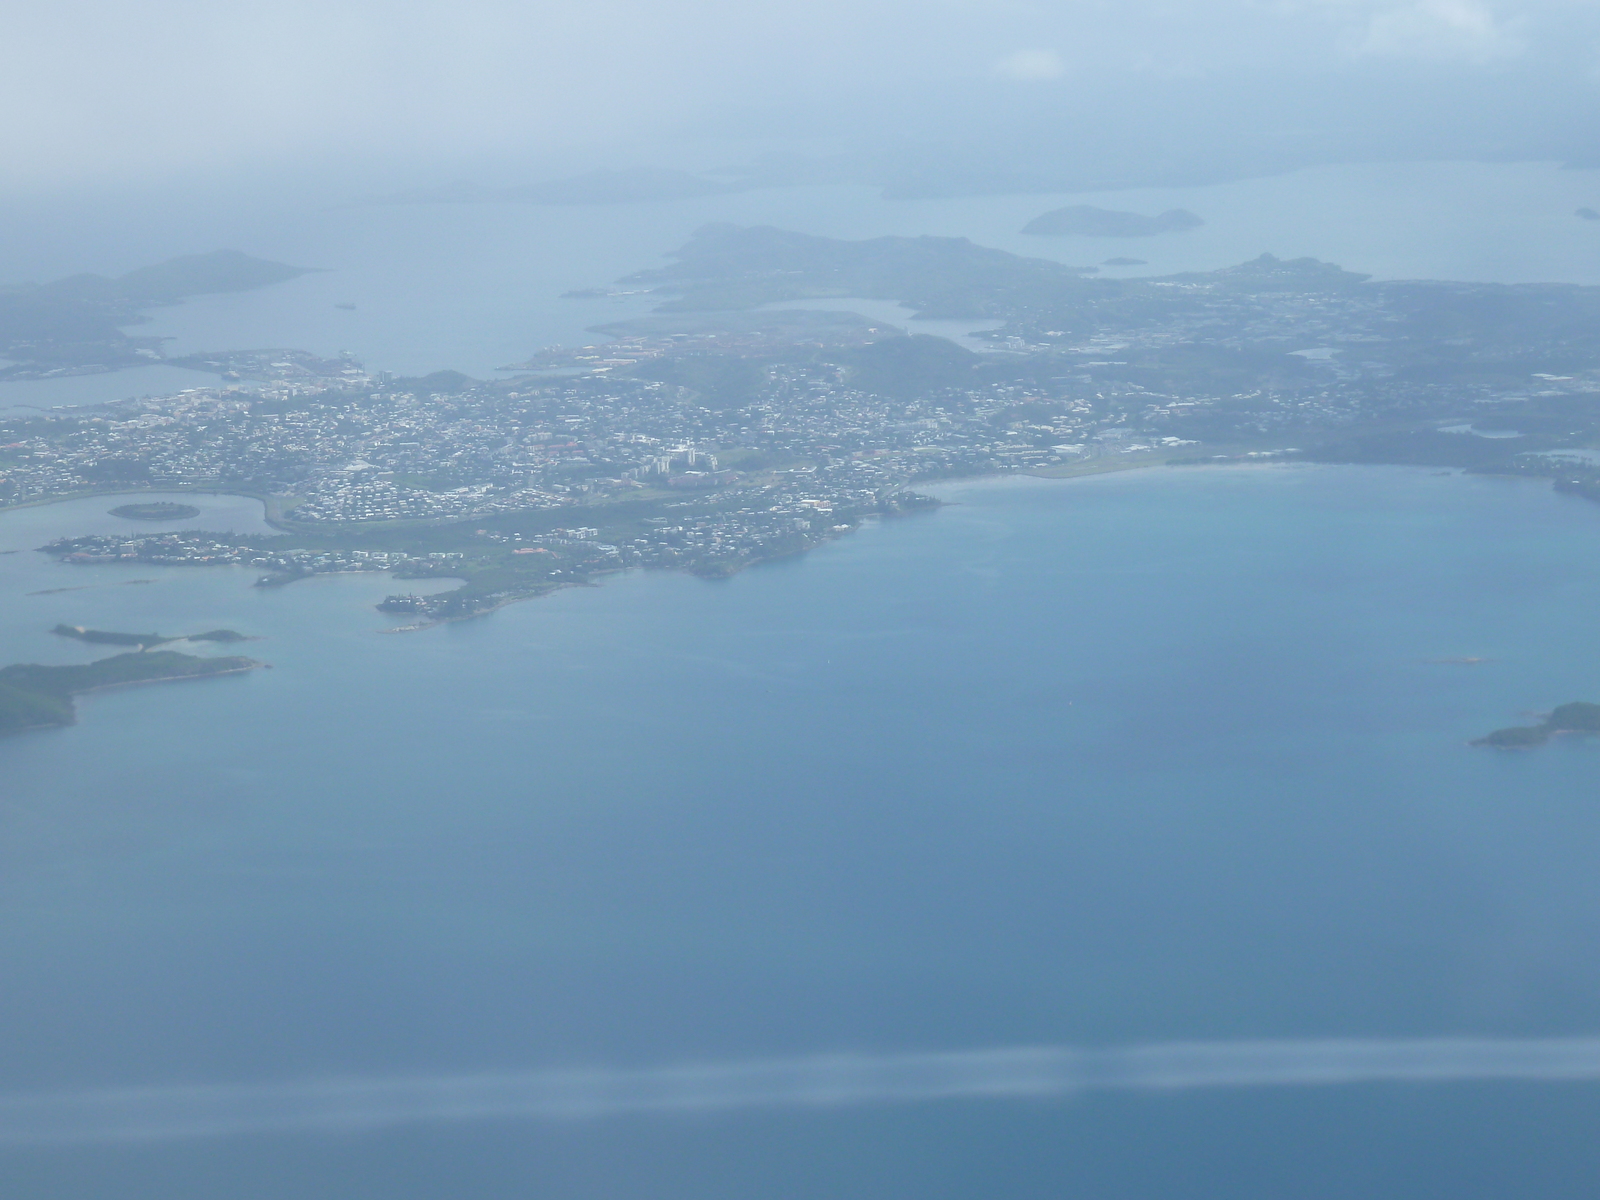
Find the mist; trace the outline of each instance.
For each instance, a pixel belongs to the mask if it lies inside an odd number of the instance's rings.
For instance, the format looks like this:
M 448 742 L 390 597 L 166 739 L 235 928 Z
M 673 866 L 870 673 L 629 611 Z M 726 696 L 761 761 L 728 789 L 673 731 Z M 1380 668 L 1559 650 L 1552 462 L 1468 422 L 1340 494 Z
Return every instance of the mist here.
M 1600 81 L 1600 9 L 1574 0 L 1497 4 L 1474 0 L 1139 3 L 732 4 L 610 0 L 581 6 L 477 0 L 463 4 L 289 3 L 251 9 L 174 0 L 136 8 L 102 0 L 57 5 L 28 0 L 11 10 L 9 68 L 0 91 L 9 119 L 0 135 L 8 197 L 150 187 L 190 194 L 269 185 L 336 199 L 374 188 L 436 185 L 464 176 L 489 184 L 528 182 L 601 167 L 671 166 L 802 182 L 847 179 L 911 193 L 1052 190 L 1227 178 L 1325 161 L 1400 157 L 1569 158 L 1585 153 Z

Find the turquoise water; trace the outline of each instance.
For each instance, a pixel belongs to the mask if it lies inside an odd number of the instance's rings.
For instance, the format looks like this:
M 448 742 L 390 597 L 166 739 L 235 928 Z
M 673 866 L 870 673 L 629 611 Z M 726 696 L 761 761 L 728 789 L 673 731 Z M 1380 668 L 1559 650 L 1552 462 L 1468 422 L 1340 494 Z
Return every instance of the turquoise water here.
M 871 526 L 817 552 L 712 583 L 672 574 L 632 574 L 423 633 L 383 635 L 384 576 L 329 577 L 258 592 L 246 571 L 56 567 L 29 553 L 0 557 L 9 653 L 76 655 L 41 632 L 56 621 L 169 630 L 222 623 L 256 635 L 271 672 L 85 698 L 78 727 L 0 742 L 0 1092 L 601 1064 L 621 1067 L 766 1055 L 1205 1038 L 1566 1034 L 1600 1030 L 1600 809 L 1594 784 L 1600 744 L 1566 740 L 1522 756 L 1469 750 L 1466 739 L 1563 700 L 1599 697 L 1600 508 L 1536 484 L 1387 467 L 1144 471 L 1065 482 L 1006 480 L 950 486 L 939 512 Z M 7 1151 L 8 1196 L 137 1198 L 703 1197 L 1475 1197 L 1588 1195 L 1599 1161 L 1597 1087 L 1452 1085 L 1099 1097 L 603 1121 L 567 1126 L 482 1122 L 376 1132 Z M 106 522 L 102 504 L 0 513 L 0 550 Z

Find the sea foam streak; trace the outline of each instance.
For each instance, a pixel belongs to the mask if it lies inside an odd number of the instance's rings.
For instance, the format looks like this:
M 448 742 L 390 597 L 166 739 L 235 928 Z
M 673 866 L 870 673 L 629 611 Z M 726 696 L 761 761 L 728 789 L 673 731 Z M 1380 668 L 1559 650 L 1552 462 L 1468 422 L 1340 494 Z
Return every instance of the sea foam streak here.
M 927 1054 L 821 1056 L 632 1070 L 561 1070 L 421 1077 L 355 1078 L 279 1083 L 112 1089 L 0 1097 L 0 1141 L 14 1144 L 159 1140 L 274 1131 L 347 1131 L 423 1122 L 507 1119 L 556 1121 L 645 1113 L 686 1113 L 761 1107 L 815 1108 L 857 1104 L 921 1102 L 952 1098 L 1050 1097 L 1090 1090 L 1139 1090 L 1405 1082 L 1600 1080 L 1600 1038 L 1511 1040 L 1465 1039 L 1190 1042 L 1103 1049 L 1044 1046 Z

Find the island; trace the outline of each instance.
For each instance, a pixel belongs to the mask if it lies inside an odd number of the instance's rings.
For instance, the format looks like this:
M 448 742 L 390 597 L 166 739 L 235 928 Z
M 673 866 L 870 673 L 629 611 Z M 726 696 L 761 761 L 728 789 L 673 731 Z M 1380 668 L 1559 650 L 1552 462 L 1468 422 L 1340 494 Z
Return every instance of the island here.
M 136 646 L 144 649 L 179 641 L 228 643 L 257 640 L 249 636 L 230 629 L 216 629 L 196 634 L 167 637 L 155 633 L 145 634 L 113 632 L 63 624 L 54 627 L 52 633 L 93 644 Z
M 1591 221 L 1600 221 L 1600 212 L 1590 207 L 1581 207 L 1576 210 L 1575 215 L 1582 220 Z
M 1572 702 L 1558 706 L 1538 725 L 1503 728 L 1472 740 L 1471 745 L 1510 749 L 1520 749 L 1545 744 L 1554 735 L 1567 733 L 1600 734 L 1600 704 L 1584 702 Z
M 1140 237 L 1188 230 L 1204 225 L 1203 219 L 1184 209 L 1173 209 L 1154 216 L 1122 211 L 1108 210 L 1088 205 L 1074 205 L 1044 213 L 1024 226 L 1021 232 L 1029 235 L 1109 237 Z
M 200 509 L 191 505 L 165 501 L 124 504 L 109 511 L 109 515 L 130 519 L 156 521 L 188 520 L 200 516 Z
M 69 725 L 77 719 L 72 697 L 96 690 L 141 684 L 205 678 L 245 672 L 265 665 L 243 656 L 204 658 L 167 650 L 128 652 L 81 665 L 51 666 L 36 664 L 14 664 L 0 669 L 0 734 Z

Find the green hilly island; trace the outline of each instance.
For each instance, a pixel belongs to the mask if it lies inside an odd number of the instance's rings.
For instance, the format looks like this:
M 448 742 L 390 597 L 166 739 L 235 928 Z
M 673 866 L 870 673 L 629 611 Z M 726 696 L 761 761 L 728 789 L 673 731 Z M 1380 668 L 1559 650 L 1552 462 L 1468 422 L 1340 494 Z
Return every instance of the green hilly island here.
M 119 686 L 210 677 L 247 671 L 263 665 L 245 656 L 201 657 L 165 650 L 127 652 L 85 664 L 58 666 L 15 664 L 0 669 L 0 734 L 72 724 L 76 718 L 72 697 L 90 691 Z
M 1472 744 L 1507 749 L 1525 748 L 1544 744 L 1554 735 L 1564 733 L 1600 734 L 1600 704 L 1584 702 L 1573 702 L 1558 706 L 1539 725 L 1502 728 L 1474 740 Z

